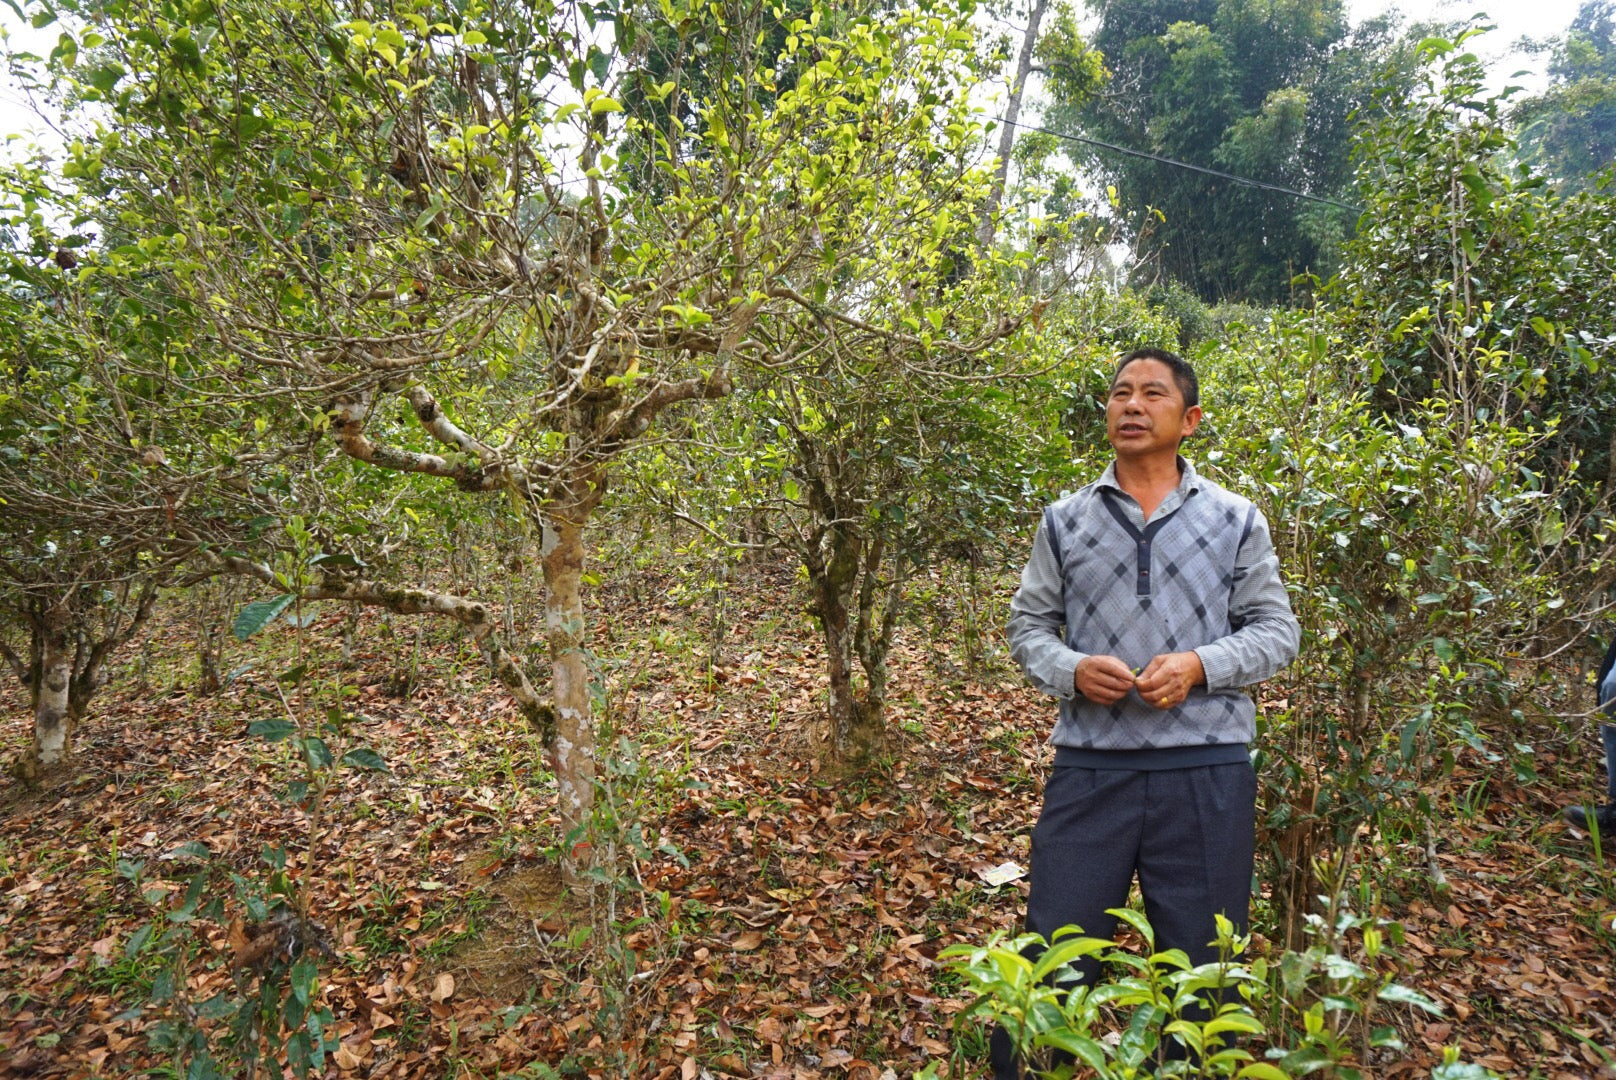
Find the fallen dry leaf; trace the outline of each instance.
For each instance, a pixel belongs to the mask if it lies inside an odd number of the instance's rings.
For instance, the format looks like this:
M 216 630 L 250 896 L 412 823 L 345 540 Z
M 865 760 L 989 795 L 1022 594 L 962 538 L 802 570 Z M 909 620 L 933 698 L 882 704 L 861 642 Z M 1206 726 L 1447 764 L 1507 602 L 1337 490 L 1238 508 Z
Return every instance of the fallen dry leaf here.
M 853 776 L 820 766 L 811 737 L 826 695 L 822 647 L 779 613 L 798 598 L 793 570 L 763 565 L 735 571 L 723 606 L 727 679 L 710 679 L 688 651 L 639 650 L 645 681 L 622 683 L 622 734 L 643 744 L 645 775 L 688 777 L 650 827 L 657 843 L 635 863 L 648 895 L 669 897 L 671 920 L 651 908 L 622 912 L 638 926 L 623 942 L 634 951 L 626 1070 L 599 1074 L 649 1080 L 827 1080 L 909 1076 L 950 1057 L 953 1020 L 967 1002 L 937 976 L 940 950 L 1017 926 L 1022 902 L 1015 886 L 987 887 L 978 870 L 1008 863 L 1024 867 L 1048 750 L 1041 743 L 1051 706 L 1002 672 L 979 681 L 937 676 L 933 638 L 902 635 L 892 651 L 891 756 L 877 773 Z M 566 939 L 582 925 L 573 912 L 507 906 L 502 885 L 544 863 L 555 835 L 555 791 L 535 752 L 525 764 L 510 748 L 531 736 L 509 698 L 462 662 L 463 641 L 423 639 L 418 689 L 394 694 L 399 640 L 364 632 L 352 674 L 329 670 L 330 684 L 366 687 L 358 730 L 394 768 L 387 775 L 344 774 L 327 801 L 329 828 L 307 887 L 340 957 L 316 959 L 340 1044 L 328 1061 L 345 1076 L 435 1080 L 452 1053 L 483 1075 L 511 1075 L 531 1063 L 605 1055 L 599 984 Z M 227 736 L 282 706 L 249 689 L 251 674 L 215 698 L 111 690 L 81 734 L 79 777 L 48 801 L 14 800 L 0 808 L 10 861 L 0 871 L 0 986 L 26 987 L 31 997 L 0 1022 L 0 1073 L 18 1056 L 43 1076 L 66 1077 L 98 1062 L 134 1072 L 156 1068 L 143 1022 L 114 1019 L 134 1003 L 101 985 L 148 910 L 136 892 L 108 875 L 104 850 L 61 837 L 125 835 L 138 855 L 201 839 L 225 865 L 254 867 L 269 835 L 302 853 L 307 809 L 279 798 L 287 779 L 259 740 Z M 1446 1044 L 1513 1074 L 1582 1079 L 1596 1074 L 1586 1048 L 1616 1045 L 1610 983 L 1609 902 L 1571 893 L 1541 863 L 1585 857 L 1586 841 L 1540 828 L 1544 808 L 1571 799 L 1550 780 L 1520 785 L 1478 754 L 1459 750 L 1450 791 L 1481 783 L 1489 797 L 1472 815 L 1449 819 L 1439 853 L 1452 890 L 1439 904 L 1419 894 L 1384 913 L 1405 926 L 1397 979 L 1441 1000 L 1442 1020 L 1383 1009 L 1409 1046 L 1405 1061 L 1376 1065 L 1386 1076 L 1427 1077 Z M 635 570 L 634 594 L 606 573 L 612 603 L 598 610 L 601 649 L 683 633 L 709 614 L 668 565 Z M 202 928 L 214 955 L 251 961 L 274 940 L 246 920 Z M 1601 776 L 1589 750 L 1560 734 L 1545 739 L 1559 759 L 1544 777 Z M 510 957 L 501 980 L 444 943 L 473 929 L 486 957 Z M 148 883 L 177 904 L 187 867 L 152 859 Z M 155 643 L 193 665 L 194 626 L 180 619 Z M 230 988 L 231 972 L 198 967 L 190 1000 Z M 310 629 L 315 653 L 336 658 L 339 614 Z M 26 738 L 26 714 L 0 716 L 14 745 Z M 962 596 L 945 575 L 929 583 L 939 597 Z M 509 1009 L 530 991 L 539 1009 Z M 314 705 L 287 686 L 294 708 Z M 106 915 L 82 918 L 86 900 Z

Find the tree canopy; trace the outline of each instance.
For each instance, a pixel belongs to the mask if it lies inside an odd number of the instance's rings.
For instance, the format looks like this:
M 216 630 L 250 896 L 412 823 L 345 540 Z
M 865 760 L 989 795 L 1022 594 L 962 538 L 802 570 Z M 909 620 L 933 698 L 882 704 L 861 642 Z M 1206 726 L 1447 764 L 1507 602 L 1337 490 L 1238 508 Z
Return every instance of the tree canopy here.
M 1355 215 L 1349 207 L 1241 185 L 1173 162 L 1245 177 L 1350 205 L 1352 112 L 1367 101 L 1376 75 L 1389 56 L 1394 37 L 1384 19 L 1349 27 L 1339 0 L 1288 0 L 1278 3 L 1243 0 L 1163 0 L 1149 4 L 1097 4 L 1098 26 L 1086 43 L 1072 34 L 1049 36 L 1044 53 L 1053 98 L 1047 117 L 1054 129 L 1092 138 L 1136 153 L 1068 143 L 1065 148 L 1082 166 L 1113 184 L 1144 261 L 1209 302 L 1228 300 L 1284 302 L 1293 297 L 1292 278 L 1308 272 L 1327 278 L 1338 265 L 1340 243 L 1350 234 Z M 1082 56 L 1097 49 L 1109 76 L 1099 94 L 1086 93 Z
M 1552 48 L 1548 70 L 1550 82 L 1544 93 L 1519 103 L 1513 118 L 1520 131 L 1521 153 L 1525 159 L 1548 174 L 1566 191 L 1591 190 L 1600 184 L 1611 163 L 1616 162 L 1616 4 L 1609 0 L 1585 0 L 1564 36 Z

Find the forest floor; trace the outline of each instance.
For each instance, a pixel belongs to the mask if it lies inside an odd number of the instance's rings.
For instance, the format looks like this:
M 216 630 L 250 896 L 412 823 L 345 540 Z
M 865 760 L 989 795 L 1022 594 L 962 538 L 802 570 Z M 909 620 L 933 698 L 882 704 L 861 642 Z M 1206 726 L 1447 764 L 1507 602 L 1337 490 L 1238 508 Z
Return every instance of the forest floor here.
M 595 594 L 595 646 L 612 693 L 605 708 L 617 734 L 640 748 L 608 781 L 616 812 L 644 823 L 624 877 L 598 887 L 592 911 L 568 902 L 556 885 L 554 793 L 535 742 L 466 641 L 446 626 L 364 617 L 354 667 L 339 664 L 340 612 L 299 631 L 281 624 L 231 651 L 227 664 L 251 665 L 217 695 L 194 694 L 194 625 L 166 622 L 81 726 L 74 765 L 39 791 L 0 790 L 0 1077 L 173 1076 L 148 1037 L 166 1012 L 147 1001 L 176 969 L 190 1003 L 251 982 L 252 933 L 239 898 L 271 878 L 263 850 L 280 847 L 333 951 L 320 960 L 320 992 L 340 1041 L 325 1074 L 362 1077 L 628 1076 L 905 1079 L 931 1061 L 948 1077 L 984 1076 L 980 1031 L 953 1023 L 968 1001 L 960 974 L 937 960 L 941 949 L 1016 927 L 1023 883 L 989 884 L 983 873 L 1009 860 L 1024 866 L 1046 765 L 1051 707 L 1004 670 L 972 680 L 957 665 L 963 614 L 940 584 L 926 601 L 931 630 L 904 635 L 894 657 L 889 746 L 866 771 L 834 775 L 819 768 L 812 738 L 824 688 L 823 665 L 789 570 L 742 573 L 725 591 L 721 634 L 713 596 L 681 599 L 671 576 L 609 584 Z M 1427 884 L 1424 845 L 1366 836 L 1381 914 L 1403 926 L 1396 977 L 1442 1004 L 1441 1018 L 1389 1005 L 1376 1021 L 1397 1024 L 1407 1050 L 1368 1061 L 1370 1076 L 1427 1076 L 1447 1045 L 1508 1077 L 1609 1078 L 1616 1039 L 1616 869 L 1557 818 L 1559 805 L 1599 790 L 1597 743 L 1548 720 L 1507 758 L 1532 761 L 1535 773 L 1466 749 L 1437 803 L 1444 891 Z M 324 804 L 312 858 L 310 805 L 284 797 L 300 773 L 287 743 L 248 734 L 249 722 L 318 716 L 335 700 L 352 716 L 343 745 L 377 750 L 388 770 L 342 769 Z M 175 907 L 199 868 L 224 902 L 220 917 L 167 925 L 193 946 L 178 954 L 138 931 Z M 28 737 L 28 718 L 14 695 L 4 711 L 0 753 L 13 758 Z M 623 948 L 591 948 L 588 927 L 615 919 Z M 1272 954 L 1259 897 L 1255 950 Z M 297 662 L 310 668 L 300 686 L 275 679 Z M 418 676 L 401 694 L 417 646 Z

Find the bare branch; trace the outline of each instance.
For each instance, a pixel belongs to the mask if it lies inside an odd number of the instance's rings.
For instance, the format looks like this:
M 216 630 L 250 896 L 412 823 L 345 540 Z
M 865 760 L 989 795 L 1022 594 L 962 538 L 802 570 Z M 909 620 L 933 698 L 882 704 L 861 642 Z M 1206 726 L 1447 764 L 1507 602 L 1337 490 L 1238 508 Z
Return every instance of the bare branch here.
M 1043 310 L 1041 303 L 1017 316 L 1003 315 L 995 327 L 971 342 L 934 340 L 928 344 L 916 336 L 876 325 L 824 304 L 818 303 L 789 287 L 775 286 L 768 291 L 771 297 L 788 300 L 802 307 L 824 323 L 840 323 L 879 337 L 921 350 L 935 350 L 960 355 L 976 355 L 1016 332 L 1028 317 Z M 974 377 L 927 371 L 923 373 L 963 381 L 997 381 L 1001 376 L 994 375 Z
M 0 640 L 0 657 L 3 657 L 18 679 L 24 683 L 28 681 L 29 666 L 23 662 L 22 658 L 4 642 Z
M 422 384 L 413 384 L 405 393 L 416 417 L 425 429 L 437 440 L 469 454 L 474 454 L 486 464 L 496 457 L 496 451 L 470 435 L 456 425 L 445 415 L 432 394 Z
M 325 580 L 303 593 L 304 600 L 334 600 L 380 607 L 399 614 L 435 614 L 454 619 L 469 632 L 495 677 L 512 696 L 528 722 L 540 735 L 544 744 L 549 747 L 555 739 L 556 716 L 554 708 L 537 693 L 523 668 L 510 655 L 497 631 L 494 616 L 487 603 L 429 589 L 402 587 L 358 579 Z
M 504 478 L 497 469 L 490 471 L 478 466 L 456 464 L 441 456 L 380 445 L 371 440 L 365 432 L 371 404 L 371 394 L 367 391 L 335 404 L 331 411 L 333 436 L 344 453 L 356 459 L 379 467 L 397 471 L 418 473 L 452 479 L 464 491 L 492 491 L 504 485 Z
M 648 428 L 658 413 L 669 406 L 682 401 L 701 399 L 717 399 L 727 395 L 733 390 L 733 382 L 726 367 L 721 366 L 709 374 L 683 380 L 659 382 L 634 404 L 614 412 L 606 421 L 604 441 L 609 445 L 636 438 Z

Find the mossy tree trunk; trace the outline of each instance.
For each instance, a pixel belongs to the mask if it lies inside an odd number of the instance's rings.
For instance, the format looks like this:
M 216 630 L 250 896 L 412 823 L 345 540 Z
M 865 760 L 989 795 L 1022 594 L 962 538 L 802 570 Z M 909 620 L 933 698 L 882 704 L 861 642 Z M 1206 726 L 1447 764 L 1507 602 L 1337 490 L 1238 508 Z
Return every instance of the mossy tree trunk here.
M 65 762 L 72 756 L 76 724 L 88 714 L 90 703 L 107 680 L 107 661 L 144 626 L 155 604 L 160 578 L 155 576 L 132 587 L 129 582 L 88 585 L 77 578 L 34 588 L 9 606 L 29 629 L 29 654 L 26 660 L 1 643 L 0 652 L 28 692 L 33 718 L 33 738 L 16 763 L 15 772 L 25 783 L 36 783 L 45 772 Z
M 34 720 L 32 741 L 20 764 L 20 773 L 25 781 L 35 781 L 47 770 L 59 764 L 71 753 L 74 718 L 70 703 L 70 693 L 73 680 L 73 653 L 70 635 L 70 619 L 65 601 L 54 605 L 42 612 L 35 631 L 40 647 L 40 656 L 31 692 Z
M 596 761 L 595 716 L 591 699 L 582 586 L 586 551 L 584 526 L 600 498 L 602 478 L 589 469 L 560 488 L 564 495 L 547 518 L 541 558 L 546 589 L 545 629 L 551 663 L 554 734 L 548 745 L 550 764 L 558 784 L 558 808 L 563 834 L 563 874 L 575 883 L 591 861 L 593 846 L 589 828 L 595 793 Z

